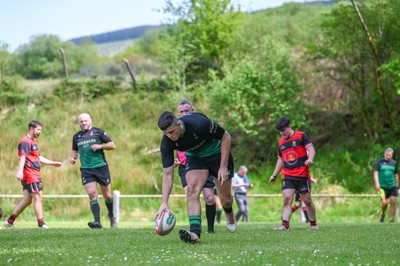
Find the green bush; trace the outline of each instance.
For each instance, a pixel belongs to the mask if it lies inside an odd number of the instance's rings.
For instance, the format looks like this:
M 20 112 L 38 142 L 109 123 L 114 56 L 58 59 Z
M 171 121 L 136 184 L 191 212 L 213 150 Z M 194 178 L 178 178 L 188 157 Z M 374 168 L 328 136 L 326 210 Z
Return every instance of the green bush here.
M 96 98 L 106 95 L 110 94 L 114 94 L 123 90 L 121 84 L 123 80 L 119 77 L 115 78 L 102 80 L 95 76 L 91 78 L 93 79 L 82 81 L 72 80 L 66 79 L 59 83 L 54 92 L 54 95 L 64 100 L 71 99 L 77 99 L 82 97 L 90 101 Z

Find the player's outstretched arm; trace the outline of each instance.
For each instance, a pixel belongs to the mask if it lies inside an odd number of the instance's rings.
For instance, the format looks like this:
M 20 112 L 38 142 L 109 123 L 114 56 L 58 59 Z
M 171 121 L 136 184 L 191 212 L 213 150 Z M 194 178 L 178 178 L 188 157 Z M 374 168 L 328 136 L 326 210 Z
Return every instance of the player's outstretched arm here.
M 228 165 L 229 156 L 231 148 L 231 137 L 228 132 L 225 131 L 223 136 L 221 140 L 221 157 L 220 168 L 218 172 L 218 180 L 222 181 L 221 182 L 221 186 L 229 177 L 229 174 L 227 165 Z
M 173 185 L 174 167 L 174 165 L 171 166 L 163 169 L 162 193 L 162 202 L 160 207 L 156 214 L 155 219 L 157 219 L 164 211 L 168 211 L 169 212 L 168 202 L 170 194 L 172 190 Z
M 43 164 L 48 165 L 52 165 L 56 167 L 60 167 L 62 166 L 62 162 L 57 161 L 53 161 L 46 158 L 42 156 L 39 156 L 40 163 Z

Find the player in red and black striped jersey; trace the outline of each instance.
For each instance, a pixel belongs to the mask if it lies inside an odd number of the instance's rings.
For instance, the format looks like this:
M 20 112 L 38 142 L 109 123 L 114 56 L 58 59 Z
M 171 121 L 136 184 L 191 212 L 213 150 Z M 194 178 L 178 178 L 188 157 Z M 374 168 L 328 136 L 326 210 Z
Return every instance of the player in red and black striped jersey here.
M 17 217 L 32 201 L 34 202 L 33 206 L 37 219 L 39 228 L 48 228 L 45 224 L 43 219 L 42 198 L 42 177 L 40 172 L 42 164 L 51 165 L 58 167 L 62 166 L 62 162 L 52 161 L 40 155 L 35 138 L 38 138 L 41 133 L 42 126 L 39 121 L 31 121 L 28 126 L 30 131 L 20 141 L 18 147 L 18 152 L 19 160 L 18 171 L 16 175 L 16 179 L 20 180 L 23 188 L 23 198 L 16 206 L 13 212 L 8 219 L 4 222 L 5 227 L 12 228 L 14 227 L 14 222 Z
M 284 200 L 282 219 L 282 226 L 273 229 L 276 230 L 283 231 L 288 230 L 292 211 L 292 207 L 291 206 L 295 192 L 298 191 L 301 195 L 302 200 L 306 206 L 311 228 L 313 230 L 318 230 L 315 207 L 311 197 L 311 184 L 309 167 L 313 162 L 315 155 L 315 149 L 309 137 L 304 132 L 298 131 L 294 131 L 291 127 L 289 118 L 284 116 L 279 118 L 275 126 L 282 136 L 279 141 L 279 153 L 277 163 L 274 172 L 269 181 L 271 183 L 275 183 L 277 175 L 282 171 L 282 189 Z

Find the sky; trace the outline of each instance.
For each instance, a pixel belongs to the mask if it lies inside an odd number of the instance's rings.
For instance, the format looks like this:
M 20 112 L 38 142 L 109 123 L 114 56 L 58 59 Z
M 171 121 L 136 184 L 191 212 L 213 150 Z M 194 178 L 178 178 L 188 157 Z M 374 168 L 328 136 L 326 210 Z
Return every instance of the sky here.
M 162 8 L 166 6 L 166 0 L 0 0 L 0 48 L 2 43 L 8 44 L 8 50 L 13 51 L 19 46 L 30 42 L 31 37 L 42 34 L 50 34 L 57 35 L 61 40 L 66 41 L 73 38 L 97 34 L 143 25 L 160 25 L 165 15 L 159 12 Z M 268 8 L 277 7 L 289 2 L 307 2 L 307 0 L 231 0 L 232 4 L 241 6 L 241 11 L 255 11 Z M 176 0 L 173 3 L 182 1 Z

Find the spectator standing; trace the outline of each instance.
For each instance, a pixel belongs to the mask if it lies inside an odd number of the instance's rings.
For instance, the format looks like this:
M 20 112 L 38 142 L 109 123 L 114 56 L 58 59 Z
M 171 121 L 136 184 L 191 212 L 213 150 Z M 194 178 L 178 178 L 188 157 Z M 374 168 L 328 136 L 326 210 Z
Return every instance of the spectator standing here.
M 249 207 L 249 203 L 247 195 L 247 191 L 249 187 L 253 187 L 249 180 L 247 176 L 248 169 L 246 166 L 242 165 L 235 174 L 232 180 L 232 187 L 234 190 L 234 194 L 236 202 L 238 207 L 238 211 L 235 218 L 238 222 L 240 218 L 242 215 L 242 221 L 245 223 L 249 222 L 248 221 Z

